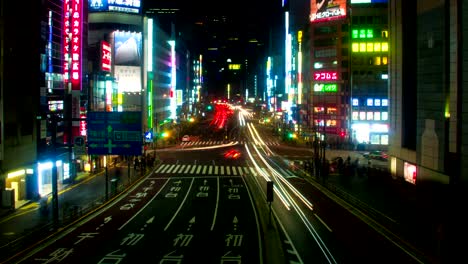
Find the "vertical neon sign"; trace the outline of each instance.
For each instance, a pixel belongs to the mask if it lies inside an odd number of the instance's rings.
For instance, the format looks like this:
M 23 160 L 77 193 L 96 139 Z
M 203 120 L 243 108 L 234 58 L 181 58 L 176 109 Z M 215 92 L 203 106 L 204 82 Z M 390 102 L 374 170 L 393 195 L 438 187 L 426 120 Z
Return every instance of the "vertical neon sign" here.
M 147 92 L 147 121 L 148 127 L 150 130 L 153 126 L 153 91 L 153 72 L 152 74 L 153 66 L 153 19 L 149 18 L 151 19 L 148 19 L 148 32 L 147 59 L 148 57 L 147 64 L 148 77 Z
M 176 66 L 175 41 L 172 40 L 167 42 L 171 45 L 171 75 L 170 96 L 170 100 L 171 118 L 175 119 L 176 117 L 176 102 L 175 98 L 176 80 Z
M 79 120 L 80 116 L 80 93 L 81 89 L 82 41 L 82 4 L 81 0 L 64 0 L 64 17 L 63 15 L 64 23 L 64 37 L 63 55 L 64 57 L 64 80 L 69 86 L 69 90 L 72 96 L 71 104 L 71 108 L 72 120 L 72 136 L 78 136 L 80 124 Z

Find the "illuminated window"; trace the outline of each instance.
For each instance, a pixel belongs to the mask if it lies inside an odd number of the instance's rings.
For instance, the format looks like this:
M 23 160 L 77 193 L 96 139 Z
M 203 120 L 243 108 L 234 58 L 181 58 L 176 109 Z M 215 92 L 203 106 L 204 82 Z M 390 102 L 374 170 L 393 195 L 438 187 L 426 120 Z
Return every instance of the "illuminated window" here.
M 382 112 L 381 116 L 381 120 L 385 120 L 384 121 L 388 120 L 388 112 Z
M 371 134 L 370 139 L 371 144 L 380 144 L 380 135 L 378 134 Z
M 383 106 L 388 106 L 388 99 L 382 99 L 381 104 Z
M 316 120 L 314 121 L 316 126 L 324 126 L 324 120 Z
M 366 112 L 360 112 L 359 115 L 359 119 L 362 120 L 366 120 Z
M 327 120 L 326 122 L 326 126 L 329 127 L 336 127 L 336 120 Z
M 381 100 L 379 99 L 375 99 L 374 102 L 374 106 L 380 106 L 381 104 Z
M 374 43 L 374 51 L 376 52 L 380 52 L 381 50 L 381 44 L 379 43 Z
M 327 110 L 327 114 L 333 115 L 337 114 L 337 108 L 333 107 L 328 107 Z
M 381 50 L 382 48 L 382 52 L 388 52 L 388 42 L 383 42 L 382 45 Z
M 354 39 L 358 38 L 358 31 L 359 30 L 355 29 L 353 30 L 352 31 L 352 38 Z
M 367 50 L 365 51 L 369 52 L 373 52 L 373 43 L 367 43 L 367 47 L 366 48 Z
M 382 34 L 382 38 L 388 38 L 388 31 L 386 30 L 384 30 L 380 33 L 382 33 L 381 36 Z
M 359 106 L 359 100 L 357 98 L 353 98 L 352 101 L 352 105 L 355 106 Z
M 352 52 L 359 52 L 359 43 L 352 43 Z
M 362 52 L 366 52 L 366 43 L 359 43 L 360 46 L 359 51 Z
M 383 58 L 382 56 L 382 63 L 383 65 L 387 65 L 388 63 L 388 57 L 384 56 Z
M 373 120 L 373 112 L 367 112 L 367 120 Z
M 373 30 L 371 29 L 367 29 L 367 36 L 365 37 L 369 38 L 373 38 L 374 37 L 373 32 Z
M 324 111 L 324 107 L 314 107 L 314 112 L 317 113 L 323 113 Z
M 368 98 L 367 101 L 367 106 L 373 106 L 373 99 L 372 98 Z
M 381 136 L 381 144 L 384 145 L 388 145 L 388 141 L 389 141 L 388 135 L 384 134 L 382 135 Z
M 381 65 L 381 57 L 375 57 L 374 64 L 375 65 Z
M 365 29 L 361 29 L 359 32 L 359 38 L 364 39 L 362 38 L 366 38 L 366 30 Z
M 352 112 L 352 120 L 358 120 L 359 118 L 359 113 L 357 111 L 353 111 L 355 112 Z
M 374 120 L 376 121 L 380 121 L 381 117 L 381 116 L 380 112 L 374 112 Z

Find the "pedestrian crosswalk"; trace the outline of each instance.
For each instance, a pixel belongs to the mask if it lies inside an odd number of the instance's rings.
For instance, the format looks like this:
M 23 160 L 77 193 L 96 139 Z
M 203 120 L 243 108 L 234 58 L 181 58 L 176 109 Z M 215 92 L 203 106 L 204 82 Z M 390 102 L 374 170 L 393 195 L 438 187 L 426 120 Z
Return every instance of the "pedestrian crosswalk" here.
M 209 175 L 216 175 L 237 176 L 250 175 L 257 176 L 256 172 L 253 168 L 244 166 L 210 165 L 205 165 L 183 164 L 161 164 L 155 171 L 156 174 L 186 174 Z
M 255 168 L 247 166 L 223 165 L 208 165 L 186 164 L 167 164 L 163 163 L 156 169 L 155 173 L 157 174 L 185 175 L 190 174 L 194 175 L 211 176 L 245 176 L 249 175 L 256 176 L 260 176 L 260 174 L 269 175 L 273 175 L 264 168 L 260 168 L 261 172 L 259 173 Z M 283 169 L 279 168 L 281 169 L 277 169 L 278 174 L 285 178 L 296 177 L 294 173 L 288 169 Z
M 207 140 L 205 141 L 201 140 L 199 141 L 182 142 L 181 141 L 180 146 L 185 147 L 200 147 L 207 146 L 220 145 L 225 143 L 223 141 Z M 264 143 L 269 146 L 277 146 L 281 144 L 277 141 L 268 141 Z M 250 141 L 241 140 L 243 141 L 236 141 L 240 144 L 246 144 Z

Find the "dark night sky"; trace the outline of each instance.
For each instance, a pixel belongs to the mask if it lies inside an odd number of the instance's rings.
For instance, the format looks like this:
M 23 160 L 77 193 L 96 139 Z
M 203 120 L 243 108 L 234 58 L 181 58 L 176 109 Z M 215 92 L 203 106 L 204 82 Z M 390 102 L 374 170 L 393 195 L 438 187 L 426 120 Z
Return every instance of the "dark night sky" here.
M 176 17 L 176 27 L 189 37 L 188 45 L 196 45 L 196 50 L 205 53 L 208 47 L 216 46 L 216 44 L 203 35 L 191 30 L 190 26 L 186 28 L 186 25 L 194 24 L 195 21 L 200 21 L 200 17 L 211 16 L 226 16 L 230 22 L 228 27 L 220 29 L 223 33 L 230 32 L 235 32 L 235 34 L 228 33 L 228 34 L 239 36 L 246 44 L 249 39 L 256 39 L 263 45 L 259 48 L 253 49 L 240 45 L 234 49 L 227 50 L 223 53 L 217 54 L 221 57 L 216 58 L 210 57 L 210 54 L 204 54 L 205 59 L 212 61 L 216 60 L 221 62 L 227 57 L 235 57 L 242 58 L 242 62 L 245 58 L 249 58 L 249 66 L 253 69 L 265 53 L 268 47 L 269 33 L 271 28 L 275 27 L 281 19 L 281 0 L 237 0 L 233 1 L 219 0 L 147 0 L 143 5 L 157 7 L 176 8 L 180 10 Z M 219 94 L 219 87 L 223 87 L 223 76 L 217 72 L 221 66 L 207 63 L 205 66 L 209 71 L 206 78 L 209 93 Z M 216 32 L 208 32 L 212 34 Z

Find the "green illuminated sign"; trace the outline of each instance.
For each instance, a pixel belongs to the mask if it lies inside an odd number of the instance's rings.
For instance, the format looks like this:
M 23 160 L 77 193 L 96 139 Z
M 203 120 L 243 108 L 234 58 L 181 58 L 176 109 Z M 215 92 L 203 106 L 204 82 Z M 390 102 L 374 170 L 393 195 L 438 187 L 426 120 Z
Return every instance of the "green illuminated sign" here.
M 320 84 L 314 84 L 314 91 L 317 92 L 337 92 L 338 88 L 338 85 L 335 83 L 329 83 L 325 84 L 324 83 Z
M 373 29 L 353 29 L 352 32 L 352 38 L 355 39 L 370 39 L 374 38 Z

